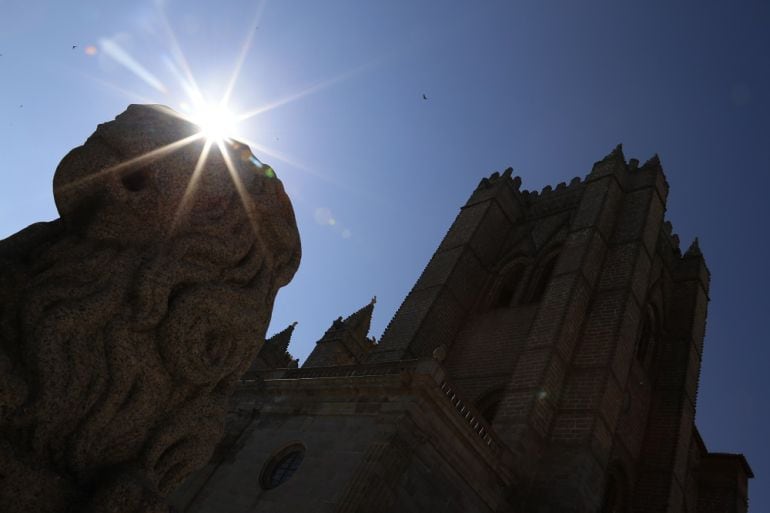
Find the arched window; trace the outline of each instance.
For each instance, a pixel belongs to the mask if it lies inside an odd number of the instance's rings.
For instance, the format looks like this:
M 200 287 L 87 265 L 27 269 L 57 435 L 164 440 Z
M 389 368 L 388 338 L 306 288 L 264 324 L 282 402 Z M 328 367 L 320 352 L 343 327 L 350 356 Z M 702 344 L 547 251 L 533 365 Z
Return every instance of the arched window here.
M 502 308 L 511 306 L 516 292 L 518 290 L 525 268 L 524 263 L 518 263 L 510 269 L 504 274 L 496 291 L 496 296 L 492 304 L 492 308 Z
M 272 489 L 282 484 L 291 478 L 297 470 L 304 459 L 305 449 L 302 444 L 296 443 L 283 449 L 270 458 L 261 471 L 259 481 L 262 488 L 266 490 Z
M 547 259 L 536 274 L 536 281 L 533 287 L 532 286 L 529 303 L 535 303 L 541 300 L 547 287 L 551 280 L 556 263 L 558 254 L 554 254 Z

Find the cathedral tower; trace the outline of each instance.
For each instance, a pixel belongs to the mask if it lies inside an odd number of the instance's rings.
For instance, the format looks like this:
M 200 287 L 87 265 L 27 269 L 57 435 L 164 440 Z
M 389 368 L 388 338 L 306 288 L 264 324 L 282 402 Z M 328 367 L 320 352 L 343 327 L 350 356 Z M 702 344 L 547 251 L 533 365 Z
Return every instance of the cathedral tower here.
M 687 480 L 691 445 L 695 444 L 693 426 L 710 276 L 696 239 L 683 256 L 664 214 L 668 187 L 657 155 L 641 166 L 634 158 L 627 164 L 620 146 L 595 165 L 587 177 L 534 192 L 522 191 L 520 178 L 511 178 L 511 170 L 482 179 L 368 359 L 372 362 L 429 356 L 438 346 L 447 354 L 444 366 L 453 382 L 515 454 L 520 481 L 514 494 L 531 511 L 595 511 L 606 501 L 622 501 L 639 512 L 695 510 L 695 485 Z
M 664 216 L 668 187 L 657 155 L 643 164 L 625 159 L 620 146 L 594 165 L 587 177 L 538 191 L 525 191 L 510 169 L 481 180 L 377 343 L 367 336 L 375 300 L 347 318 L 334 321 L 301 368 L 267 369 L 267 362 L 292 361 L 285 352 L 290 330 L 275 336 L 271 347 L 283 360 L 264 354 L 236 396 L 230 437 L 207 470 L 179 495 L 180 509 L 193 513 L 236 511 L 242 504 L 254 504 L 254 511 L 325 510 L 338 513 L 416 511 L 507 513 L 693 513 L 746 513 L 750 468 L 742 454 L 709 453 L 693 422 L 704 337 L 710 276 L 696 238 L 684 253 Z M 269 478 L 259 491 L 235 491 L 234 484 L 255 473 Z

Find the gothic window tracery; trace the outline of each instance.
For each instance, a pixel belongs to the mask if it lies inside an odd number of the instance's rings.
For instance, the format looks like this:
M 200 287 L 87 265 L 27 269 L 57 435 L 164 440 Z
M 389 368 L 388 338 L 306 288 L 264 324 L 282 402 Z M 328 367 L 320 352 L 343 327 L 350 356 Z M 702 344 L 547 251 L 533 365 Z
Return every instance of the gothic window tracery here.
M 260 477 L 260 484 L 263 489 L 267 490 L 272 489 L 282 484 L 290 479 L 298 469 L 304 458 L 305 448 L 300 444 L 292 444 L 274 455 L 263 468 Z

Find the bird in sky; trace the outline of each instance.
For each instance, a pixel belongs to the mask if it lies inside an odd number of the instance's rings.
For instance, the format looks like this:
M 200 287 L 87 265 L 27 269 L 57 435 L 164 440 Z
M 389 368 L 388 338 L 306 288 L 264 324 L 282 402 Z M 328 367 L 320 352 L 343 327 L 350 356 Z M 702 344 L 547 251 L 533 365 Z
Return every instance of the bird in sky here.
M 77 47 L 77 45 L 72 45 L 72 49 L 78 48 Z
M 426 94 L 423 93 L 422 95 L 422 99 L 425 100 L 429 99 L 428 98 L 426 95 Z

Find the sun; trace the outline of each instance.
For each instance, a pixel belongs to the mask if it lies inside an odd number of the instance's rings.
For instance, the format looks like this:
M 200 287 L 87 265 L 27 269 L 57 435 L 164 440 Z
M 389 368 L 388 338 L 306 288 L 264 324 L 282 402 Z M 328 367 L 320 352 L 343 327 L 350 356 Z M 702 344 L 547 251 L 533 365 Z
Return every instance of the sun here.
M 238 118 L 223 104 L 210 104 L 204 103 L 196 107 L 190 115 L 191 120 L 200 127 L 202 135 L 209 141 L 213 143 L 219 144 L 235 136 L 238 122 Z
M 251 153 L 251 148 L 272 157 L 307 171 L 307 167 L 268 146 L 249 139 L 243 131 L 243 124 L 247 121 L 279 107 L 291 103 L 351 76 L 365 67 L 360 67 L 327 80 L 321 81 L 302 90 L 249 110 L 230 110 L 231 98 L 256 31 L 249 30 L 236 60 L 235 67 L 219 100 L 209 101 L 210 96 L 200 89 L 159 2 L 159 18 L 169 40 L 171 57 L 165 61 L 171 74 L 179 84 L 180 92 L 157 77 L 115 41 L 106 39 L 100 41 L 101 52 L 123 66 L 156 91 L 166 96 L 166 101 L 158 101 L 154 98 L 146 98 L 116 86 L 111 86 L 133 98 L 140 97 L 141 102 L 163 108 L 163 104 L 172 104 L 178 107 L 172 114 L 197 126 L 198 131 L 183 138 L 107 168 L 88 176 L 92 179 L 152 161 L 176 151 L 189 144 L 204 140 L 201 151 L 170 227 L 170 233 L 174 232 L 184 214 L 190 206 L 200 178 L 206 167 L 207 160 L 213 149 L 217 149 L 222 158 L 253 227 L 258 233 L 258 220 L 254 217 L 250 199 L 241 178 L 239 160 L 251 162 L 259 173 L 268 178 L 275 178 L 275 172 Z M 263 0 L 256 15 L 257 22 L 264 4 Z M 259 24 L 255 22 L 248 26 L 253 27 Z M 251 147 L 244 150 L 243 146 Z

